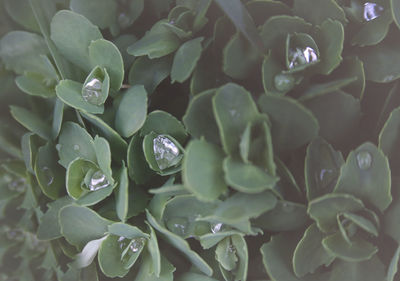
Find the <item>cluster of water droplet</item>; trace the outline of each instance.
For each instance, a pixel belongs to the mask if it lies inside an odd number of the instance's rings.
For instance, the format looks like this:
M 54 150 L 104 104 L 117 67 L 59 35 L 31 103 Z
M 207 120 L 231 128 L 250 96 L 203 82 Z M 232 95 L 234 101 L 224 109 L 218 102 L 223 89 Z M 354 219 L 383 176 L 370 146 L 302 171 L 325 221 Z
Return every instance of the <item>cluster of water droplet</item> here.
M 288 55 L 289 65 L 289 69 L 292 69 L 296 67 L 296 66 L 314 63 L 318 60 L 318 56 L 316 51 L 312 48 L 311 47 L 307 47 L 305 48 L 300 48 L 290 49 Z
M 154 154 L 158 167 L 162 170 L 174 166 L 178 164 L 182 158 L 179 149 L 174 142 L 164 135 L 160 135 L 153 139 L 153 150 Z
M 8 183 L 7 185 L 9 190 L 12 191 L 20 193 L 23 193 L 27 188 L 27 182 L 25 178 L 15 178 L 9 177 L 6 179 Z
M 87 102 L 94 105 L 100 105 L 103 103 L 102 88 L 103 84 L 100 80 L 96 78 L 93 78 L 85 84 L 84 85 L 82 91 L 82 98 Z
M 373 20 L 377 18 L 381 15 L 384 10 L 384 8 L 378 4 L 376 3 L 370 2 L 366 2 L 365 4 L 364 2 L 364 7 L 363 16 L 365 21 L 369 21 Z
M 105 188 L 109 186 L 109 182 L 106 177 L 104 173 L 100 170 L 98 170 L 92 174 L 88 187 L 90 191 L 96 191 Z

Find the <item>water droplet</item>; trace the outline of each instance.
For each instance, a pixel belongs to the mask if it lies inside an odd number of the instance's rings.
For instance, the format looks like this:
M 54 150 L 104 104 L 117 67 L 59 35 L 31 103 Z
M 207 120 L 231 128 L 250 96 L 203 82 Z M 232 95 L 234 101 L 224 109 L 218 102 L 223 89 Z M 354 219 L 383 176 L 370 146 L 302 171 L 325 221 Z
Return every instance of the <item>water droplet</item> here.
M 121 250 L 125 249 L 129 244 L 129 240 L 126 238 L 122 236 L 120 236 L 118 240 L 118 243 Z
M 21 242 L 25 239 L 25 235 L 23 231 L 20 229 L 12 229 L 8 231 L 6 235 L 9 240 L 11 240 Z
M 54 175 L 52 171 L 49 167 L 45 166 L 41 168 L 42 171 L 44 176 L 46 179 L 46 183 L 49 187 L 53 182 L 54 180 Z
M 140 237 L 142 238 L 136 238 L 131 241 L 130 249 L 133 253 L 137 253 L 139 251 L 144 247 L 145 239 L 145 238 Z
M 15 191 L 21 193 L 25 191 L 27 187 L 26 179 L 22 178 L 18 178 L 13 180 L 8 183 L 8 187 L 10 191 Z
M 76 143 L 73 147 L 73 150 L 78 151 L 80 148 L 81 147 L 77 144 Z
M 167 228 L 174 233 L 180 236 L 185 236 L 187 233 L 188 224 L 188 220 L 186 218 L 182 217 L 176 217 L 169 219 L 167 222 Z
M 228 251 L 231 253 L 236 253 L 236 249 L 234 245 L 230 244 L 228 248 Z
M 294 77 L 293 76 L 289 74 L 285 74 L 281 73 L 282 74 L 278 74 L 274 77 L 274 81 L 275 87 L 278 91 L 285 92 L 289 91 L 290 90 L 294 87 L 295 81 Z
M 128 27 L 133 23 L 132 19 L 125 13 L 123 12 L 119 14 L 118 18 L 118 22 L 119 26 L 123 29 Z
M 96 191 L 100 189 L 105 188 L 109 186 L 109 183 L 106 177 L 102 171 L 99 170 L 92 174 L 92 176 L 89 185 L 89 190 L 92 191 Z
M 211 225 L 211 230 L 213 234 L 214 232 L 214 234 L 220 231 L 221 231 L 223 224 L 221 223 L 216 223 Z
M 170 167 L 174 166 L 179 163 L 182 158 L 182 155 L 180 155 L 179 148 L 168 138 L 164 136 L 160 135 L 153 139 L 153 150 L 158 167 L 162 170 Z
M 57 144 L 56 146 L 56 150 L 59 151 L 61 150 L 62 146 L 61 144 Z
M 376 3 L 368 2 L 367 1 L 364 5 L 364 10 L 363 14 L 364 18 L 366 21 L 370 21 L 375 19 L 381 15 L 384 9 L 384 8 Z
M 388 75 L 383 78 L 383 82 L 390 82 L 394 80 L 395 78 L 395 76 L 393 75 Z
M 358 167 L 362 170 L 366 170 L 371 167 L 372 163 L 372 158 L 371 154 L 367 151 L 361 151 L 356 154 L 357 161 Z
M 87 102 L 94 105 L 100 105 L 103 103 L 102 96 L 102 83 L 99 79 L 95 78 L 93 78 L 88 82 L 84 85 L 83 89 L 82 94 L 83 99 Z
M 316 172 L 315 178 L 316 176 L 316 181 L 319 185 L 320 187 L 325 188 L 329 187 L 331 183 L 335 180 L 336 176 L 336 173 L 331 169 L 327 169 L 323 168 L 318 172 L 320 173 Z
M 296 50 L 290 49 L 289 51 L 289 55 L 288 53 L 289 59 L 289 69 L 292 69 L 297 66 L 300 65 L 310 64 L 315 62 L 319 59 L 318 58 L 316 51 L 312 48 L 311 47 L 307 47 L 303 49 L 299 48 L 294 49 Z

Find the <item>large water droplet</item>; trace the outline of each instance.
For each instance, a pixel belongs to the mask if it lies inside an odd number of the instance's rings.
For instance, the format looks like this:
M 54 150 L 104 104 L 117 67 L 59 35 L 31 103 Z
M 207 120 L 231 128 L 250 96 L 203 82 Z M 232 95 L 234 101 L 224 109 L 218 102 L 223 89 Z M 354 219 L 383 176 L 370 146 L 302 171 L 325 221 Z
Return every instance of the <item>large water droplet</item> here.
M 330 185 L 336 177 L 336 175 L 332 169 L 327 169 L 323 168 L 318 172 L 320 173 L 316 172 L 316 182 L 318 182 L 320 187 L 321 187 L 325 188 L 330 186 Z
M 168 138 L 164 136 L 160 135 L 153 139 L 153 150 L 158 167 L 162 170 L 170 167 L 174 166 L 179 163 L 182 158 L 182 155 L 180 155 L 179 148 Z
M 220 231 L 221 231 L 223 224 L 221 223 L 215 223 L 211 225 L 211 230 L 213 234 L 214 232 L 214 234 Z
M 83 89 L 82 94 L 83 99 L 87 102 L 94 105 L 101 105 L 103 101 L 102 98 L 102 83 L 99 79 L 95 78 L 93 78 L 88 82 L 84 85 Z
M 25 191 L 27 187 L 26 179 L 22 178 L 18 178 L 13 180 L 8 183 L 8 187 L 10 191 L 13 191 L 21 193 Z
M 288 54 L 289 58 L 289 68 L 292 69 L 297 66 L 300 65 L 310 64 L 315 62 L 319 59 L 318 58 L 316 51 L 312 48 L 311 47 L 307 47 L 303 49 L 299 48 L 294 49 L 290 49 Z
M 274 77 L 274 81 L 275 87 L 278 91 L 285 92 L 286 92 L 292 89 L 295 83 L 295 77 L 294 79 L 293 75 L 280 73 L 282 74 L 278 74 Z
M 106 177 L 102 171 L 99 170 L 92 174 L 92 176 L 89 185 L 89 190 L 92 191 L 96 191 L 100 189 L 105 188 L 109 186 L 109 183 Z
M 367 151 L 361 151 L 356 154 L 357 161 L 358 166 L 361 170 L 365 170 L 371 167 L 372 163 L 372 158 L 371 154 Z
M 126 238 L 122 236 L 121 235 L 118 239 L 118 243 L 121 250 L 123 250 L 128 246 L 130 242 L 129 239 Z
M 78 151 L 80 148 L 81 147 L 77 144 L 76 143 L 73 147 L 73 150 Z
M 46 179 L 46 184 L 49 186 L 53 183 L 54 179 L 54 175 L 52 171 L 49 167 L 45 166 L 41 168 L 43 174 Z
M 367 1 L 364 5 L 364 9 L 363 16 L 366 21 L 370 21 L 375 19 L 381 15 L 384 9 L 384 8 L 376 3 L 368 2 Z
M 167 228 L 174 233 L 180 236 L 185 236 L 187 233 L 188 225 L 188 221 L 186 218 L 182 217 L 176 217 L 169 219 L 167 222 Z

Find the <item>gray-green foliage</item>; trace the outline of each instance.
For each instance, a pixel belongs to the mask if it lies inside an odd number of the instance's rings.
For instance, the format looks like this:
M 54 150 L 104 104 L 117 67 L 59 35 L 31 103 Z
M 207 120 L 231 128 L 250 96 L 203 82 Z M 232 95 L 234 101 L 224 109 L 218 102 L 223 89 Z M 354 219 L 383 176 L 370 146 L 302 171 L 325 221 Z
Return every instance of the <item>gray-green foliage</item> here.
M 399 279 L 400 209 L 400 153 L 400 99 L 398 95 L 400 72 L 400 3 L 396 0 L 53 0 L 0 0 L 0 280 L 42 281 L 97 281 L 115 279 L 141 281 L 344 281 L 393 281 Z

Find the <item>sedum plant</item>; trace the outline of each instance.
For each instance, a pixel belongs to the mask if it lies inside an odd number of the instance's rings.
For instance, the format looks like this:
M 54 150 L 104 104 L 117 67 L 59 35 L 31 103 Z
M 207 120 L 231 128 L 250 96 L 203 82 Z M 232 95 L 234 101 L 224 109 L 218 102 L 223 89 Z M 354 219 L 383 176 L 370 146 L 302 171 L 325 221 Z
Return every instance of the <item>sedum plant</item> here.
M 0 0 L 0 108 L 0 280 L 55 280 L 216 281 L 393 281 L 399 279 L 400 240 L 399 145 L 400 115 L 399 81 L 400 75 L 400 1 L 393 0 L 161 0 Z

